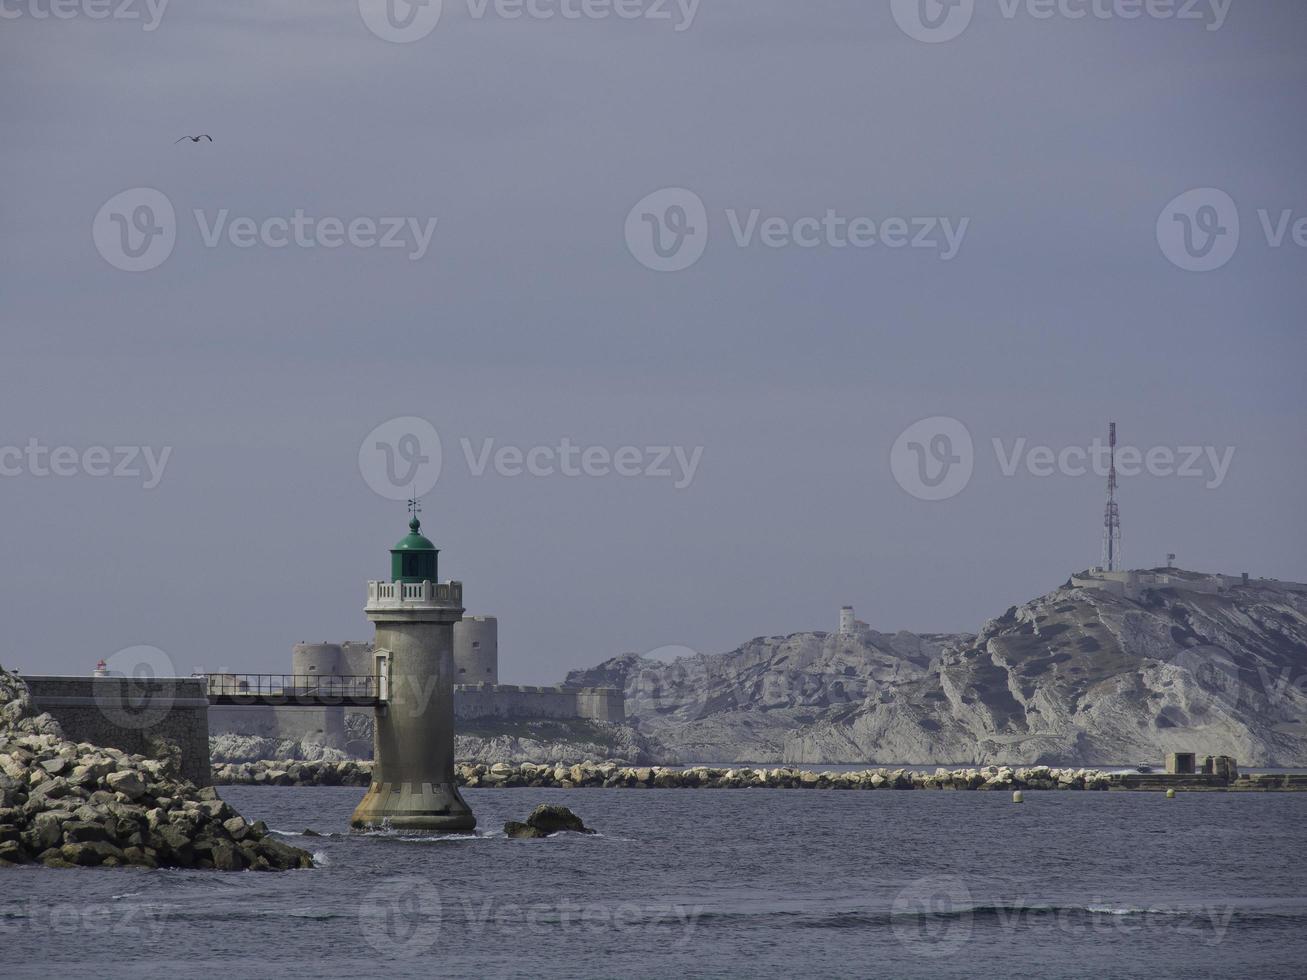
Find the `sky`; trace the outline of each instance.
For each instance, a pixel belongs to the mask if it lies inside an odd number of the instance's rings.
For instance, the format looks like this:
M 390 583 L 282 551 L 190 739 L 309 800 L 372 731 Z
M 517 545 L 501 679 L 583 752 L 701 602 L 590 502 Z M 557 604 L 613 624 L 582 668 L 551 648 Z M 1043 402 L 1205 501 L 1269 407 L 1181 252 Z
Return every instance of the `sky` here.
M 901 2 L 745 0 L 406 4 L 401 0 L 117 1 L 0 0 L 0 173 L 0 339 L 1 663 L 31 673 L 80 673 L 128 648 L 154 646 L 179 670 L 287 671 L 293 642 L 369 638 L 364 582 L 388 574 L 388 548 L 405 533 L 407 496 L 421 495 L 423 528 L 441 548 L 441 577 L 463 581 L 468 613 L 499 616 L 501 680 L 542 684 L 625 651 L 727 651 L 752 637 L 836 627 L 841 604 L 881 631 L 967 631 L 1100 561 L 1106 477 L 1093 447 L 1115 420 L 1125 455 L 1118 490 L 1125 561 L 1307 581 L 1303 511 L 1307 260 L 1306 7 L 1276 0 L 1136 5 L 1124 0 Z

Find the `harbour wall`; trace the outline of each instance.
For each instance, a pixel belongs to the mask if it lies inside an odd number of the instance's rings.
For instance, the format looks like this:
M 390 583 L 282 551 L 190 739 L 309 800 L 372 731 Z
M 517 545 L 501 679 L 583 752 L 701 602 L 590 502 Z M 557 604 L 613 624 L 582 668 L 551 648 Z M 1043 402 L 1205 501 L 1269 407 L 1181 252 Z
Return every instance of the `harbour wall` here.
M 155 678 L 143 680 L 114 677 L 23 676 L 37 710 L 49 713 L 60 724 L 67 740 L 116 748 L 127 753 L 157 756 L 157 738 L 165 739 L 180 750 L 181 776 L 201 787 L 211 783 L 209 745 L 209 705 L 204 678 Z
M 1228 779 L 1212 775 L 1144 774 L 1077 768 L 994 766 L 953 770 L 941 768 L 932 773 L 901 769 L 871 769 L 859 771 L 821 772 L 787 768 L 719 767 L 636 767 L 587 761 L 575 764 L 457 763 L 454 771 L 460 786 L 489 788 L 724 789 L 1018 791 L 1265 792 L 1307 792 L 1307 774 L 1251 773 Z M 215 769 L 215 780 L 221 784 L 254 785 L 369 785 L 371 762 L 263 761 L 252 763 L 219 764 Z

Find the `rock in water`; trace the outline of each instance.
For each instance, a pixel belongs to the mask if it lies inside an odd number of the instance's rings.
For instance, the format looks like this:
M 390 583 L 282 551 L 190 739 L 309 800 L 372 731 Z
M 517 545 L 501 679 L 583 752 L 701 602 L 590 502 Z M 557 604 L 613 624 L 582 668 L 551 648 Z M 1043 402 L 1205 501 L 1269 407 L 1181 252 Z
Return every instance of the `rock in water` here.
M 511 838 L 543 838 L 559 832 L 572 832 L 584 834 L 593 834 L 597 832 L 592 829 L 585 827 L 581 819 L 566 807 L 554 805 L 539 805 L 532 812 L 525 823 L 510 821 L 505 823 L 505 834 Z

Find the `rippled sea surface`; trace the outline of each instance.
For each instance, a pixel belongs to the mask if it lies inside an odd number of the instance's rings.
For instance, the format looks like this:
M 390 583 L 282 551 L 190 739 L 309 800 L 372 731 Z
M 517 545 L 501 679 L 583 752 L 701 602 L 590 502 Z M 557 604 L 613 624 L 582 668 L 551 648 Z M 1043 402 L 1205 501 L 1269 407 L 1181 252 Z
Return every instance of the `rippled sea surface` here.
M 1191 794 L 1032 792 L 1017 806 L 1008 794 L 917 791 L 470 790 L 465 795 L 479 817 L 482 835 L 465 839 L 415 839 L 345 832 L 361 789 L 226 787 L 221 795 L 247 816 L 296 835 L 308 827 L 328 836 L 286 838 L 317 853 L 319 869 L 282 874 L 118 870 L 56 871 L 26 868 L 0 873 L 0 973 L 6 977 L 284 977 L 793 976 L 1290 977 L 1307 975 L 1307 794 Z M 518 842 L 499 833 L 505 819 L 521 819 L 541 801 L 567 804 L 601 834 Z

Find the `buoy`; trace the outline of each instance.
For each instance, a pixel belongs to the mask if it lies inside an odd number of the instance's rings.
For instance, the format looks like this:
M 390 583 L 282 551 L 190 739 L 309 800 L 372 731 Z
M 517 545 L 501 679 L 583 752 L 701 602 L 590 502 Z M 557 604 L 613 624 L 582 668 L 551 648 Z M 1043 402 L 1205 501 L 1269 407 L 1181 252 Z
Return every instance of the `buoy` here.
M 1013 803 L 1023 803 L 1023 795 L 1022 791 L 1018 790 L 1013 792 Z
M 1176 793 L 1175 789 L 1168 789 L 1166 792 L 1166 799 L 1173 799 L 1176 797 Z

